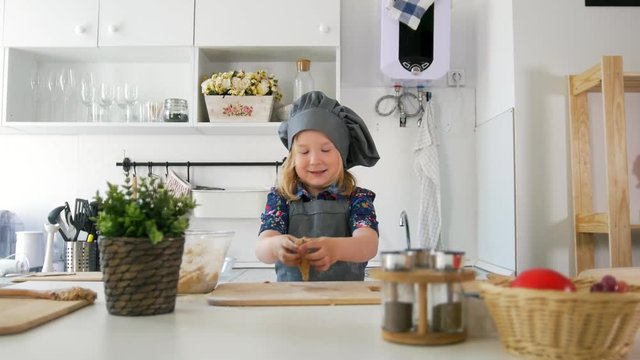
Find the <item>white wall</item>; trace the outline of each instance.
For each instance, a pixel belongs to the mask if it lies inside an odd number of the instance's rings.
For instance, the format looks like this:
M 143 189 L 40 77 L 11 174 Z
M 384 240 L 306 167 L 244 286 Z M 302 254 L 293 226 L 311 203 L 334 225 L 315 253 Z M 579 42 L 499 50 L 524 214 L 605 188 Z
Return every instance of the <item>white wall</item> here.
M 122 169 L 114 165 L 126 155 L 136 161 L 276 161 L 286 155 L 276 136 L 212 136 L 194 135 L 148 136 L 104 135 L 54 136 L 0 135 L 0 208 L 15 211 L 25 224 L 25 229 L 40 230 L 50 209 L 77 198 L 91 198 L 99 188 L 103 192 L 107 181 L 122 182 Z M 397 115 L 382 118 L 374 113 L 373 106 L 378 97 L 392 92 L 378 69 L 379 3 L 359 0 L 342 0 L 341 63 L 342 82 L 341 101 L 355 110 L 365 118 L 377 143 L 382 159 L 373 169 L 357 168 L 355 172 L 360 184 L 378 193 L 375 203 L 381 225 L 381 249 L 404 247 L 404 229 L 398 226 L 400 210 L 408 211 L 414 237 L 416 232 L 418 201 L 415 196 L 417 190 L 412 151 L 415 139 L 415 119 L 410 119 L 408 128 L 399 128 Z M 467 88 L 447 89 L 439 82 L 433 90 L 435 114 L 443 129 L 450 125 L 450 131 L 440 133 L 443 200 L 443 233 L 450 248 L 467 251 L 469 258 L 476 258 L 475 237 L 475 169 L 473 153 L 473 132 L 475 117 L 474 72 L 468 71 Z M 459 69 L 472 69 L 475 61 L 471 55 L 473 14 L 463 1 L 454 2 L 452 34 L 452 66 Z M 197 184 L 225 186 L 232 182 L 256 186 L 270 185 L 274 182 L 273 172 L 264 169 L 242 170 L 235 168 L 231 171 L 217 168 L 196 168 L 194 177 Z M 250 262 L 258 226 L 257 221 L 199 221 L 198 225 L 216 228 L 231 227 L 238 232 L 230 250 L 232 254 Z M 155 169 L 155 173 L 164 173 L 164 169 Z M 147 169 L 137 169 L 145 176 Z
M 640 7 L 585 7 L 583 0 L 513 1 L 514 27 L 516 129 L 516 153 L 518 206 L 517 210 L 518 268 L 525 269 L 534 266 L 548 266 L 566 273 L 573 271 L 573 243 L 571 191 L 568 137 L 568 126 L 567 75 L 580 72 L 599 62 L 601 55 L 623 55 L 626 71 L 638 71 L 640 67 L 640 52 L 634 35 L 640 32 Z M 632 176 L 631 201 L 636 204 L 640 197 L 636 187 L 639 175 Z M 630 162 L 638 156 L 638 136 L 629 135 L 635 153 Z M 632 216 L 638 219 L 638 206 L 633 204 Z M 627 114 L 627 118 L 638 118 L 636 109 Z M 592 112 L 594 122 L 602 117 L 596 112 Z M 638 259 L 637 248 L 634 255 Z
M 477 75 L 477 121 L 479 125 L 515 106 L 514 73 L 513 27 L 512 0 L 471 0 L 470 5 L 474 8 L 476 24 L 474 42 L 475 46 L 475 58 L 474 71 Z

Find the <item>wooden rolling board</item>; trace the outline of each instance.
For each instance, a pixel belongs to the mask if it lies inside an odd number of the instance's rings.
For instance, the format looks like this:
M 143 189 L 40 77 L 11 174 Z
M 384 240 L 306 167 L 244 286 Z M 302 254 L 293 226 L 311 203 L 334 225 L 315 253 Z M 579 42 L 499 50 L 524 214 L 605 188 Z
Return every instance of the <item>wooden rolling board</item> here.
M 345 305 L 368 304 L 381 304 L 381 282 L 359 281 L 333 282 L 294 282 L 242 283 L 227 283 L 218 285 L 208 298 L 208 304 L 218 306 L 286 306 L 309 305 Z
M 72 312 L 89 304 L 86 300 L 72 301 L 62 301 L 24 298 L 7 298 L 0 298 L 0 335 L 10 334 L 22 332 Z
M 102 281 L 102 272 L 78 272 L 76 273 L 36 273 L 29 276 L 25 276 L 13 278 L 11 281 L 16 283 L 28 281 L 71 281 L 94 282 L 98 282 Z

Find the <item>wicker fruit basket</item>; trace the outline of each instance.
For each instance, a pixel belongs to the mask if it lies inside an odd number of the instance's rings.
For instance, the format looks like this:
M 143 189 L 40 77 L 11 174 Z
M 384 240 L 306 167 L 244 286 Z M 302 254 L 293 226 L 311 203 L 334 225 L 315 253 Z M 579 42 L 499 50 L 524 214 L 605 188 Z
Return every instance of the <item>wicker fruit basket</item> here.
M 508 281 L 499 284 L 485 283 L 480 284 L 481 294 L 494 321 L 503 346 L 507 352 L 529 359 L 585 360 L 602 359 L 624 359 L 633 343 L 640 324 L 640 289 L 632 285 L 628 293 L 590 293 L 589 288 L 597 279 L 580 279 L 573 282 L 579 290 L 574 293 L 555 291 L 510 288 Z

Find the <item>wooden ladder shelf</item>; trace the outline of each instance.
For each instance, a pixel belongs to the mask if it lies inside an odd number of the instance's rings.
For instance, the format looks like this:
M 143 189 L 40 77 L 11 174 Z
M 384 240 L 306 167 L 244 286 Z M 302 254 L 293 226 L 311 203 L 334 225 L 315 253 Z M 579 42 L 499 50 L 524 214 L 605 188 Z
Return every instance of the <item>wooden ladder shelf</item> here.
M 640 225 L 630 225 L 629 195 L 629 185 L 624 97 L 625 92 L 640 92 L 640 73 L 623 73 L 623 60 L 621 56 L 602 56 L 602 62 L 579 74 L 569 76 L 571 165 L 575 234 L 574 238 L 576 274 L 595 267 L 595 251 L 594 234 L 608 234 L 610 267 L 632 267 L 631 229 L 640 227 Z M 588 92 L 601 92 L 603 100 L 607 195 L 608 213 L 593 213 L 592 195 L 593 191 L 591 173 L 592 163 L 589 136 Z

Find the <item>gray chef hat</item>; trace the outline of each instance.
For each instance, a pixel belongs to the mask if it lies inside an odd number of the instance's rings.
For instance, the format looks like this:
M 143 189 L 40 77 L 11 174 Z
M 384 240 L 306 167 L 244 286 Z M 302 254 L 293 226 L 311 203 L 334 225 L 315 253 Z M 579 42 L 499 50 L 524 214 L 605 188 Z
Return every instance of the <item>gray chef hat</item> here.
M 295 136 L 300 132 L 306 130 L 315 130 L 323 132 L 334 144 L 342 157 L 344 167 L 348 169 L 357 165 L 371 167 L 380 159 L 373 140 L 363 120 L 351 109 L 342 105 L 335 100 L 327 96 L 322 91 L 312 91 L 301 96 L 293 105 L 289 120 L 282 123 L 278 130 L 279 137 L 286 148 L 290 150 Z

